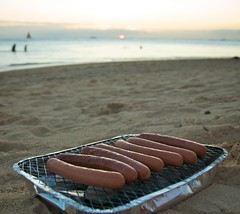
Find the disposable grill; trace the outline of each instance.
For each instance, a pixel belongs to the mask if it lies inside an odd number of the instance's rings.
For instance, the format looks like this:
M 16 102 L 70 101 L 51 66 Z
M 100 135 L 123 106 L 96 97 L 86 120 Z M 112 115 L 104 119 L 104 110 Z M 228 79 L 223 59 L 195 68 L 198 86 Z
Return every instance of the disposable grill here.
M 165 166 L 161 172 L 152 172 L 150 179 L 144 182 L 137 180 L 129 184 L 118 190 L 113 190 L 80 184 L 64 178 L 53 173 L 46 168 L 46 161 L 50 158 L 55 157 L 59 154 L 64 153 L 80 153 L 83 147 L 100 143 L 105 143 L 111 145 L 118 139 L 126 139 L 133 136 L 139 136 L 136 134 L 130 134 L 116 137 L 69 149 L 40 156 L 31 157 L 20 161 L 13 166 L 14 170 L 23 176 L 32 183 L 37 194 L 53 204 L 70 213 L 78 213 L 82 212 L 89 213 L 128 213 L 135 212 L 139 213 L 154 212 L 165 209 L 187 198 L 211 184 L 218 164 L 225 159 L 227 153 L 224 149 L 207 145 L 207 153 L 203 158 L 199 158 L 196 164 L 191 165 L 185 164 L 180 167 Z

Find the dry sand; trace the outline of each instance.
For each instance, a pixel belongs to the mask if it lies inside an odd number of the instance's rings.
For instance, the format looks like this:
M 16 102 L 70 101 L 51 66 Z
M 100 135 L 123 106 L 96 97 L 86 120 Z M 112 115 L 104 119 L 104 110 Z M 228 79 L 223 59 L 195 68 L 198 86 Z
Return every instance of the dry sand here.
M 28 188 L 24 178 L 11 169 L 14 163 L 24 158 L 65 149 L 123 134 L 149 132 L 154 132 L 172 135 L 194 140 L 201 143 L 210 144 L 226 148 L 229 152 L 229 157 L 220 166 L 218 172 L 212 185 L 190 198 L 166 211 L 167 214 L 188 213 L 240 213 L 240 152 L 240 59 L 213 59 L 209 60 L 194 60 L 139 62 L 107 63 L 61 66 L 23 70 L 0 73 L 0 209 L 0 213 L 16 214 L 37 213 L 64 213 L 37 196 L 33 190 Z

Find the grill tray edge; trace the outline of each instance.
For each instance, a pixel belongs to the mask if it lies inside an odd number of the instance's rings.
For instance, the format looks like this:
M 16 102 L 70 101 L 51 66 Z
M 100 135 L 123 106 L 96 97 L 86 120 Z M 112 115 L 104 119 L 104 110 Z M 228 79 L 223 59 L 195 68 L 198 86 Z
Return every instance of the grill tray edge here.
M 54 204 L 59 207 L 59 208 L 68 212 L 68 210 L 75 210 L 76 212 L 95 213 L 129 213 L 133 211 L 138 213 L 155 212 L 158 210 L 162 210 L 167 208 L 191 196 L 205 188 L 211 184 L 215 175 L 218 164 L 226 158 L 228 154 L 226 150 L 221 148 L 216 147 L 209 145 L 207 145 L 208 150 L 215 149 L 219 150 L 219 156 L 213 161 L 209 164 L 192 175 L 184 179 L 161 189 L 131 200 L 127 203 L 114 207 L 102 209 L 89 207 L 74 200 L 65 195 L 60 192 L 55 190 L 45 182 L 37 176 L 34 176 L 25 170 L 23 170 L 22 165 L 26 162 L 30 162 L 33 160 L 40 158 L 48 158 L 64 152 L 69 152 L 78 153 L 84 146 L 95 145 L 99 143 L 108 143 L 110 144 L 118 139 L 125 139 L 134 136 L 138 136 L 138 134 L 129 134 L 125 135 L 117 136 L 112 138 L 91 143 L 69 149 L 37 156 L 26 158 L 14 164 L 13 168 L 16 172 L 24 177 L 32 183 L 37 195 Z

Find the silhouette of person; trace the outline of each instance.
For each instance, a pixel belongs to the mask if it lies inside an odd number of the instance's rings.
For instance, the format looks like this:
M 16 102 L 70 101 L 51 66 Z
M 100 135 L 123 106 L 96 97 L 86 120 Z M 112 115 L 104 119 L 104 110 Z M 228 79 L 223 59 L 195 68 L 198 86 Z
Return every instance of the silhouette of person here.
M 27 52 L 27 45 L 24 46 L 24 51 Z
M 16 44 L 14 43 L 12 47 L 12 52 L 16 52 Z

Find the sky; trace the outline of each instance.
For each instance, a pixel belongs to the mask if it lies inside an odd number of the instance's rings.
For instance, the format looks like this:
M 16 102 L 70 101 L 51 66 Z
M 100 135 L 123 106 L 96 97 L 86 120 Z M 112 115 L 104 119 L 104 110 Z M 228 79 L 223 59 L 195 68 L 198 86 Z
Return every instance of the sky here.
M 10 29 L 19 29 L 20 26 L 37 26 L 41 28 L 48 26 L 71 30 L 81 30 L 85 29 L 96 30 L 111 30 L 120 29 L 130 31 L 139 31 L 151 33 L 162 31 L 205 31 L 228 30 L 240 30 L 240 0 L 0 0 L 0 26 L 1 34 Z

